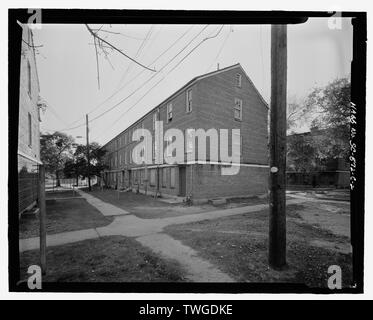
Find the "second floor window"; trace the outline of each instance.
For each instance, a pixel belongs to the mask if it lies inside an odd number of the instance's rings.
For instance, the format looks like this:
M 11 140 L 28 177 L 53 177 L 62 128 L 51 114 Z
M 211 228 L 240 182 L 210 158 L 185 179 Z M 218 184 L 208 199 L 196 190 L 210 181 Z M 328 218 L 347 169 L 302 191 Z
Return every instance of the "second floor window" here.
M 153 115 L 153 130 L 155 130 L 156 126 L 156 122 L 158 119 L 158 115 L 156 111 Z
M 188 113 L 192 111 L 192 89 L 188 89 L 190 90 L 187 90 L 186 101 L 186 112 Z
M 28 93 L 31 98 L 32 91 L 31 84 L 31 67 L 29 62 L 27 62 L 27 72 L 28 88 Z
M 173 107 L 172 103 L 169 103 L 167 106 L 167 122 L 168 122 L 172 121 L 173 115 Z
M 242 84 L 242 75 L 238 73 L 237 75 L 236 73 L 236 86 L 240 88 L 241 88 Z
M 30 113 L 28 113 L 28 144 L 31 148 L 32 144 L 32 117 Z
M 234 119 L 237 120 L 242 120 L 242 100 L 237 98 L 235 98 L 234 113 Z

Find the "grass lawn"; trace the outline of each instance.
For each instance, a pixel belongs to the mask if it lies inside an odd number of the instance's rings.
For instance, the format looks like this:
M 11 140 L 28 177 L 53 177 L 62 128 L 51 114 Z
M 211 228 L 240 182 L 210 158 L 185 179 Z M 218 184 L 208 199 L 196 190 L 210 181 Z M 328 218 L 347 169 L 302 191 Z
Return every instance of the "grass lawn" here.
M 267 199 L 256 197 L 228 199 L 227 203 L 213 205 L 208 203 L 205 204 L 189 206 L 182 203 L 168 203 L 143 194 L 138 194 L 131 192 L 121 192 L 118 198 L 118 191 L 111 189 L 104 189 L 103 191 L 96 187 L 93 187 L 91 192 L 88 193 L 104 201 L 130 212 L 140 218 L 145 219 L 163 218 L 179 216 L 183 215 L 196 214 L 209 211 L 252 205 L 269 203 Z M 86 188 L 84 191 L 88 192 Z
M 46 198 L 47 200 L 50 199 L 67 198 L 72 197 L 81 197 L 79 193 L 75 191 L 71 190 L 66 190 L 60 191 L 54 191 L 46 192 Z
M 95 208 L 86 202 L 86 200 L 82 198 L 76 198 L 78 199 L 58 200 L 50 200 L 46 202 L 46 230 L 47 234 L 53 234 L 62 232 L 79 230 L 104 226 L 109 224 L 113 221 L 113 217 L 105 217 Z M 39 236 L 39 215 L 22 216 L 19 225 L 19 237 L 22 239 Z
M 306 223 L 298 213 L 305 208 L 301 205 L 288 205 L 287 210 L 287 238 L 288 250 L 287 257 L 288 267 L 283 271 L 275 271 L 268 268 L 268 209 L 257 212 L 217 219 L 167 227 L 165 232 L 196 250 L 201 256 L 214 264 L 240 282 L 282 282 L 301 283 L 311 287 L 326 287 L 328 275 L 327 270 L 330 265 L 339 265 L 342 270 L 342 282 L 344 287 L 350 286 L 352 281 L 352 255 L 341 249 L 348 247 L 349 241 L 347 237 L 337 236 L 314 225 Z M 323 214 L 322 210 L 317 209 L 319 214 Z
M 118 198 L 118 191 L 111 189 L 105 189 L 102 191 L 95 186 L 90 193 L 85 188 L 84 191 L 97 198 L 103 201 L 111 204 L 125 210 L 138 217 L 144 219 L 164 218 L 192 214 L 196 214 L 217 209 L 208 204 L 199 206 L 187 206 L 183 204 L 167 203 L 154 198 L 152 196 L 130 192 L 121 192 Z
M 119 236 L 110 236 L 92 240 L 87 240 L 71 244 L 55 247 L 47 248 L 47 273 L 43 278 L 43 282 L 143 282 L 172 282 L 183 281 L 183 274 L 181 268 L 175 262 L 162 260 L 156 255 L 133 239 Z M 22 253 L 20 257 L 21 261 L 21 275 L 22 279 L 28 278 L 27 270 L 30 265 L 39 264 L 39 250 L 33 250 Z

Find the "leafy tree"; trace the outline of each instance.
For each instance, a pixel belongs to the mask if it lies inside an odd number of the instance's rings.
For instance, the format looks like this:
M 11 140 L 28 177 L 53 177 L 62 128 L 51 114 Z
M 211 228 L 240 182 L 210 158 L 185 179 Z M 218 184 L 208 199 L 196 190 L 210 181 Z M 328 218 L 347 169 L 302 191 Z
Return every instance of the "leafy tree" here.
M 350 107 L 351 98 L 350 97 L 351 85 L 348 78 L 343 78 L 335 80 L 326 86 L 313 89 L 307 98 L 305 104 L 305 108 L 306 112 L 313 112 L 317 115 L 311 124 L 311 129 L 319 129 L 324 130 L 322 136 L 315 141 L 317 145 L 317 154 L 320 159 L 333 158 L 343 158 L 347 159 L 349 155 Z
M 41 160 L 45 165 L 46 171 L 50 173 L 54 173 L 56 177 L 56 186 L 60 186 L 60 173 L 63 169 L 66 161 L 71 158 L 72 154 L 72 150 L 73 138 L 63 133 L 57 131 L 52 134 L 42 134 L 40 139 L 41 155 Z
M 287 130 L 291 130 L 294 129 L 305 121 L 305 105 L 294 95 L 290 95 L 287 99 Z
M 75 177 L 78 183 L 79 176 L 82 176 L 84 178 L 88 176 L 87 159 L 87 149 L 86 145 L 78 144 L 80 145 L 76 145 L 75 151 L 73 155 L 73 159 L 70 160 L 65 163 L 64 172 L 67 176 L 71 177 Z M 107 167 L 104 163 L 104 158 L 106 151 L 102 149 L 100 145 L 96 142 L 92 142 L 89 147 L 89 155 L 90 161 L 89 172 L 90 176 L 94 175 L 99 176 L 102 171 Z
M 287 170 L 305 173 L 311 172 L 316 166 L 316 162 L 315 155 L 316 155 L 312 136 L 303 134 L 295 134 L 289 137 L 288 136 L 287 149 Z

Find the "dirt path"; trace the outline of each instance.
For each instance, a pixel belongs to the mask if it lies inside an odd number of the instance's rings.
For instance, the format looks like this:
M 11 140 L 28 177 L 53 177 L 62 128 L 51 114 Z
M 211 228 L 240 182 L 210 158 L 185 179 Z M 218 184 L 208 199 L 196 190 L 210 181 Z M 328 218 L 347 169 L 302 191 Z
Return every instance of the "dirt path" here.
M 197 252 L 193 249 L 184 245 L 178 240 L 176 240 L 169 236 L 163 233 L 159 233 L 157 234 L 149 235 L 136 238 L 136 240 L 146 247 L 151 248 L 156 253 L 166 258 L 175 260 L 181 264 L 186 272 L 185 277 L 189 280 L 195 282 L 234 282 L 234 280 L 229 276 L 221 271 L 209 262 L 199 257 Z

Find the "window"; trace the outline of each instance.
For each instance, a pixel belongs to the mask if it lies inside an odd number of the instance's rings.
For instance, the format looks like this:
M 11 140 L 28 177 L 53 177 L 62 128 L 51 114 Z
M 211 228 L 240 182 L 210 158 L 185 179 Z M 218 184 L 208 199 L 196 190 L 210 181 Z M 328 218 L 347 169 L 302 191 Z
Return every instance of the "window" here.
M 173 107 L 172 103 L 168 103 L 170 104 L 167 104 L 167 122 L 168 122 L 172 121 L 173 113 Z
M 175 167 L 171 167 L 173 168 L 170 168 L 170 186 L 171 188 L 175 188 L 176 181 L 175 179 L 175 175 L 176 171 Z
M 28 144 L 31 148 L 32 144 L 32 118 L 30 113 L 28 113 Z
M 236 86 L 240 88 L 241 88 L 242 82 L 242 75 L 240 74 L 236 74 Z
M 143 174 L 144 176 L 144 171 L 142 168 L 140 171 L 140 180 L 139 178 L 140 182 L 141 186 L 142 185 L 144 180 Z
M 166 142 L 166 156 L 168 157 L 172 157 L 173 155 L 173 149 L 169 147 L 172 144 L 173 140 L 173 136 L 168 136 Z
M 186 138 L 187 136 L 186 143 L 186 153 L 192 153 L 194 148 L 194 133 L 193 129 L 187 129 L 186 132 Z
M 237 120 L 242 120 L 242 100 L 240 99 L 235 98 L 234 113 L 234 119 Z
M 187 89 L 186 105 L 186 112 L 188 113 L 192 111 L 192 89 L 189 89 L 188 91 Z
M 151 186 L 155 186 L 156 180 L 156 169 L 151 169 L 150 172 L 150 184 Z
M 32 91 L 31 86 L 31 67 L 29 62 L 27 62 L 27 71 L 28 87 L 28 93 L 31 98 Z
M 163 168 L 162 171 L 162 187 L 166 188 L 167 184 L 167 168 Z

